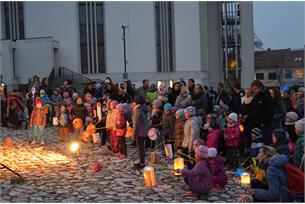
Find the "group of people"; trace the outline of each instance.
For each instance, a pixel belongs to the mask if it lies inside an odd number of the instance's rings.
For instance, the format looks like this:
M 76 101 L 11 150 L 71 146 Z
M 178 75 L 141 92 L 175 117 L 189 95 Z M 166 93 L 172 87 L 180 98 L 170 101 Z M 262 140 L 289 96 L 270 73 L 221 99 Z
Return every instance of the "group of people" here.
M 101 84 L 89 80 L 83 91 L 77 91 L 73 86 L 73 82 L 68 80 L 60 87 L 53 91 L 49 86 L 47 77 L 40 84 L 39 77 L 34 76 L 33 80 L 29 82 L 24 100 L 25 104 L 21 109 L 28 113 L 23 116 L 33 129 L 32 145 L 38 142 L 44 146 L 44 128 L 55 123 L 59 126 L 60 141 L 64 142 L 69 141 L 71 134 L 86 142 L 90 141 L 90 133 L 85 129 L 93 126 L 100 137 L 100 145 L 105 146 L 117 156 L 122 159 L 127 158 L 127 149 L 136 147 L 139 157 L 139 162 L 133 165 L 135 169 L 143 169 L 146 164 L 145 152 L 148 148 L 160 150 L 165 156 L 165 152 L 172 151 L 176 156 L 185 158 L 186 169 L 176 171 L 184 176 L 191 193 L 187 195 L 196 196 L 214 191 L 224 191 L 228 180 L 226 169 L 233 170 L 243 165 L 245 160 L 253 158 L 258 160 L 257 164 L 249 166 L 255 176 L 251 183 L 252 188 L 251 192 L 255 201 L 287 201 L 291 198 L 283 186 L 287 188 L 287 177 L 283 168 L 287 163 L 291 163 L 300 169 L 304 170 L 304 97 L 305 91 L 304 87 L 278 89 L 265 87 L 261 81 L 255 79 L 250 87 L 243 89 L 237 84 L 227 89 L 223 83 L 219 83 L 217 89 L 197 84 L 190 78 L 187 83 L 182 79 L 169 87 L 163 82 L 158 86 L 145 79 L 142 86 L 136 89 L 129 80 L 117 85 L 108 77 Z M 132 136 L 133 142 L 130 148 L 126 146 L 126 136 L 129 129 L 132 129 Z M 1 102 L 5 103 L 6 97 L 2 90 Z M 8 109 L 12 109 L 12 102 L 8 102 Z

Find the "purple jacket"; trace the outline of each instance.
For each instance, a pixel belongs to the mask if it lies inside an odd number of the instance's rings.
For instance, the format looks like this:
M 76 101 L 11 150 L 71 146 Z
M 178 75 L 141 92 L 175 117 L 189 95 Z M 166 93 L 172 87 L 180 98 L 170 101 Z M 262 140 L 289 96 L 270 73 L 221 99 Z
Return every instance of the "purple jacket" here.
M 213 130 L 208 134 L 207 143 L 207 147 L 209 148 L 213 147 L 217 149 L 218 151 L 218 144 L 220 136 L 220 131 L 219 129 L 215 129 Z
M 189 186 L 190 190 L 191 191 L 195 193 L 202 194 L 208 194 L 212 186 L 212 175 L 210 171 L 207 166 L 206 161 L 202 160 L 198 160 L 200 161 L 197 161 L 195 166 L 190 170 L 185 170 L 187 169 L 182 170 L 182 175 L 185 176 L 186 179 Z
M 222 186 L 220 187 L 225 187 L 225 186 L 228 182 L 228 176 L 224 168 L 224 164 L 223 159 L 219 156 L 218 156 L 211 160 L 210 161 L 211 166 L 212 170 L 213 182 L 213 187 Z

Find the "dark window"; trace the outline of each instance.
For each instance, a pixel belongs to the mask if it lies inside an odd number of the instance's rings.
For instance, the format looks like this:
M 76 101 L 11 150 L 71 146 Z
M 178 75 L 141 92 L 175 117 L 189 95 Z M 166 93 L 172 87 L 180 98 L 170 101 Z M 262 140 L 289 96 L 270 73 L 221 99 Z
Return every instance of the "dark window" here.
M 269 80 L 273 80 L 277 79 L 277 77 L 276 72 L 269 72 L 268 74 L 268 78 Z
M 24 19 L 23 6 L 23 2 L 4 2 L 3 5 L 5 29 L 4 35 L 5 33 L 5 39 L 11 39 L 13 40 L 24 39 Z
M 286 69 L 285 72 L 285 79 L 291 79 L 292 77 L 292 69 Z
M 256 73 L 256 79 L 259 80 L 264 80 L 264 73 Z

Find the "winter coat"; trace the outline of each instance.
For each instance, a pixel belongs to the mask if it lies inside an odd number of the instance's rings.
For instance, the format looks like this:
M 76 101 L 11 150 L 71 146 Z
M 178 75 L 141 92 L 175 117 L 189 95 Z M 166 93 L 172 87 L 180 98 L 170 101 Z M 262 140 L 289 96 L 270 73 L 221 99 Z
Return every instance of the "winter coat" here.
M 191 95 L 187 93 L 186 93 L 182 95 L 180 95 L 176 98 L 175 105 L 178 109 L 184 108 L 182 109 L 186 108 L 191 105 Z
M 282 128 L 282 123 L 285 119 L 286 111 L 284 107 L 283 103 L 277 103 L 274 108 L 273 119 L 272 117 L 271 127 L 271 131 L 275 130 L 276 129 Z
M 175 116 L 173 114 L 167 115 L 164 113 L 163 112 L 162 126 L 162 130 L 163 138 L 166 140 L 173 140 L 174 138 L 174 132 L 175 120 Z
M 287 137 L 285 136 L 287 135 L 283 135 L 281 134 L 276 137 L 277 139 L 277 143 L 275 144 L 274 145 L 275 150 L 280 154 L 285 154 L 288 158 L 290 154 L 290 152 L 289 141 Z
M 238 93 L 234 93 L 233 92 L 231 101 L 230 106 L 230 108 L 233 112 L 238 113 L 239 113 L 241 105 L 241 97 L 245 96 L 244 95 L 244 93 L 245 92 L 241 91 Z
M 116 110 L 114 109 L 112 109 L 108 111 L 106 118 L 106 129 L 110 130 L 114 130 L 116 126 Z
M 274 158 L 272 160 L 268 161 L 268 166 L 266 170 L 266 178 L 268 185 L 268 189 L 254 189 L 254 198 L 264 201 L 275 202 L 287 202 L 291 201 L 290 197 L 286 189 L 288 188 L 287 185 L 287 177 L 284 170 L 284 166 L 288 163 L 288 157 L 285 155 L 276 154 Z
M 207 141 L 207 147 L 209 148 L 213 147 L 217 149 L 218 149 L 218 144 L 220 136 L 221 133 L 219 129 L 214 129 L 208 134 Z
M 124 113 L 117 113 L 116 116 L 116 136 L 124 137 L 126 135 L 127 127 L 127 121 L 125 120 Z
M 299 137 L 296 142 L 295 147 L 295 151 L 293 159 L 293 163 L 299 168 L 302 163 L 302 158 L 304 154 L 304 136 L 299 136 Z M 303 165 L 302 164 L 301 169 L 304 169 L 304 162 Z
M 168 96 L 168 101 L 173 107 L 175 104 L 176 99 L 180 94 L 180 90 L 177 91 L 173 90 Z M 173 87 L 174 87 L 176 83 L 175 83 Z
M 252 140 L 250 149 L 250 153 L 251 157 L 257 157 L 259 150 L 264 144 L 263 143 L 263 139 L 262 135 L 258 135 L 256 136 L 251 138 Z
M 133 137 L 146 137 L 148 134 L 148 122 L 147 115 L 148 111 L 144 105 L 136 105 L 133 110 Z
M 251 127 L 257 127 L 259 128 L 263 126 L 270 127 L 274 112 L 275 103 L 269 92 L 265 89 L 263 92 L 257 95 L 255 95 L 251 103 L 251 108 L 249 108 L 248 117 L 248 122 L 251 123 Z
M 212 170 L 213 183 L 213 187 L 225 187 L 225 186 L 228 182 L 228 176 L 224 168 L 224 163 L 223 159 L 219 156 L 216 156 L 214 159 L 210 160 L 210 162 Z
M 41 98 L 42 102 L 42 105 L 49 104 L 51 103 L 51 101 L 48 96 L 49 95 L 45 95 Z
M 41 109 L 35 107 L 31 114 L 30 122 L 30 126 L 37 125 L 45 127 L 46 125 L 46 114 L 43 108 L 39 108 Z
M 184 117 L 183 118 L 179 118 L 179 120 L 176 120 L 175 125 L 174 135 L 175 139 L 174 145 L 174 149 L 177 150 L 177 148 L 182 147 L 182 144 L 184 136 L 184 129 L 185 121 L 186 121 Z
M 208 168 L 205 160 L 198 160 L 193 168 L 194 169 L 189 170 L 183 169 L 182 172 L 182 176 L 185 176 L 186 181 L 189 186 L 190 191 L 200 194 L 207 194 L 211 190 L 212 184 L 212 174 Z
M 235 147 L 235 148 L 239 146 L 239 142 L 240 132 L 238 123 L 235 123 L 237 124 L 231 125 L 227 124 L 227 128 L 225 128 L 224 133 L 225 145 L 228 147 Z
M 158 98 L 159 94 L 160 95 L 158 91 L 152 92 L 148 91 L 147 94 L 147 101 L 151 106 L 153 102 L 153 101 Z
M 228 93 L 226 92 L 228 91 L 223 90 L 222 92 L 218 93 L 218 95 L 216 99 L 216 105 L 219 105 L 220 100 L 221 100 L 227 105 L 231 104 L 230 103 L 230 98 Z
M 207 112 L 208 106 L 208 100 L 206 96 L 207 95 L 201 94 L 201 96 L 194 96 L 193 100 L 191 101 L 191 105 L 195 107 L 198 111 L 200 109 L 204 109 L 205 112 Z
M 184 128 L 184 137 L 182 145 L 183 148 L 188 148 L 189 151 L 193 151 L 193 144 L 194 140 L 200 137 L 200 127 L 202 126 L 202 122 L 200 117 L 194 116 L 191 118 L 187 119 Z
M 151 116 L 151 120 L 150 127 L 152 128 L 156 128 L 160 130 L 162 126 L 162 125 L 161 121 L 162 123 L 163 111 L 159 109 L 152 115 Z
M 142 86 L 137 89 L 136 90 L 135 96 L 141 96 L 146 100 L 148 89 L 146 89 Z

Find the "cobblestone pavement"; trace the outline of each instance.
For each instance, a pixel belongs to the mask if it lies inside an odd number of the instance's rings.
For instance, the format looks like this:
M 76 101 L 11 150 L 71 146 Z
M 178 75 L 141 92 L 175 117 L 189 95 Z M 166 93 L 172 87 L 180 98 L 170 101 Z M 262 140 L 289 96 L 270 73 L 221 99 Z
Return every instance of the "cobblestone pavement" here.
M 28 144 L 32 135 L 32 130 L 16 130 L 4 128 L 1 129 L 0 138 L 1 145 L 0 150 L 0 162 L 15 170 L 25 178 L 25 183 L 11 185 L 10 180 L 15 175 L 4 169 L 0 170 L 1 179 L 0 202 L 236 202 L 239 197 L 245 193 L 247 187 L 240 185 L 234 176 L 233 172 L 229 172 L 229 182 L 224 193 L 214 192 L 203 198 L 196 198 L 184 197 L 188 189 L 182 178 L 175 177 L 170 170 L 173 162 L 163 159 L 159 160 L 164 166 L 155 166 L 156 186 L 153 188 L 147 188 L 144 183 L 143 170 L 132 170 L 133 164 L 136 160 L 136 155 L 135 148 L 128 145 L 128 157 L 122 160 L 116 157 L 104 147 L 100 147 L 92 144 L 81 144 L 80 153 L 79 157 L 75 157 L 68 149 L 68 144 L 60 143 L 57 129 L 52 127 L 45 130 L 46 136 L 46 143 L 44 147 Z M 98 161 L 103 165 L 103 169 L 96 173 L 92 172 L 91 168 L 93 161 Z M 5 147 L 2 145 L 4 138 L 12 138 L 14 141 L 14 147 Z M 147 155 L 146 159 L 148 160 L 151 151 L 147 151 Z

